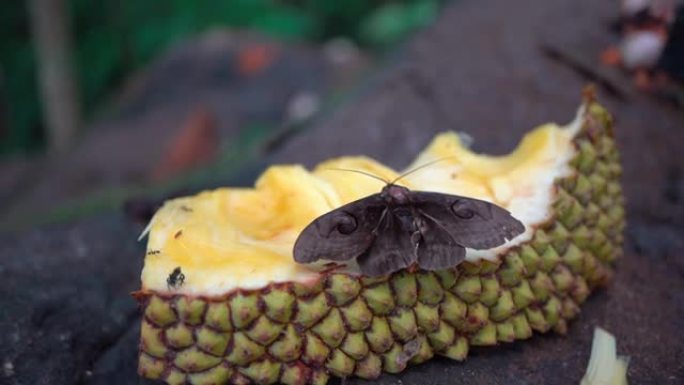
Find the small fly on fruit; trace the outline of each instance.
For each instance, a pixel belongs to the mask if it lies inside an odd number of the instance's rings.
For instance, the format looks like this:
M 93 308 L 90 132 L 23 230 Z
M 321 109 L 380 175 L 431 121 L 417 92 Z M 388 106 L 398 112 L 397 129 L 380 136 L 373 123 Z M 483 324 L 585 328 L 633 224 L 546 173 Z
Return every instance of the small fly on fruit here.
M 170 291 L 171 288 L 176 289 L 183 285 L 185 279 L 185 275 L 182 272 L 180 267 L 176 267 L 171 273 L 167 279 L 167 287 Z

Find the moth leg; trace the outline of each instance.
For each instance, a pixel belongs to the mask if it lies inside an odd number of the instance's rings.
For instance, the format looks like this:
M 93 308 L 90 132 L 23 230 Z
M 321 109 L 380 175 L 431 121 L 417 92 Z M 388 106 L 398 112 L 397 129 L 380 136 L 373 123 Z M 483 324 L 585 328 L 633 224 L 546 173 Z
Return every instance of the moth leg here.
M 382 212 L 381 216 L 377 223 L 376 227 L 372 230 L 372 234 L 376 236 L 378 235 L 378 229 L 382 226 L 387 214 L 389 210 L 386 207 Z
M 431 220 L 433 223 L 448 234 L 450 234 L 447 228 L 437 219 L 421 210 L 420 209 L 420 214 Z M 426 221 L 422 220 L 420 222 L 419 231 L 421 228 L 424 232 L 425 231 L 427 230 L 427 226 Z
M 417 261 L 418 255 L 418 249 L 420 245 L 420 243 L 422 239 L 422 233 L 418 230 L 416 230 L 416 231 L 412 233 L 410 238 L 411 242 L 414 246 L 414 256 Z
M 413 219 L 415 231 L 411 235 L 410 240 L 414 247 L 414 261 L 418 261 L 418 251 L 421 241 L 423 241 L 423 233 L 425 230 L 426 224 L 424 220 L 420 217 L 414 214 Z

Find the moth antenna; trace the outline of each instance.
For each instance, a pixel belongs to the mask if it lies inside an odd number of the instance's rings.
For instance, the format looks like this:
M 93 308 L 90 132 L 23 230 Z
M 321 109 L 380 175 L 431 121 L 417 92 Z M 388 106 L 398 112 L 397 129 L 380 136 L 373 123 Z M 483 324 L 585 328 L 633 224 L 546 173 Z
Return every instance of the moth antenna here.
M 350 169 L 336 168 L 327 168 L 327 170 L 342 171 L 353 172 L 365 175 L 372 178 L 379 180 L 386 184 L 390 184 L 389 181 L 376 175 L 359 170 Z
M 454 158 L 454 156 L 447 156 L 449 157 L 445 157 L 434 160 L 419 166 L 408 171 L 400 175 L 392 181 L 391 180 L 390 184 L 394 184 L 405 177 L 417 171 L 434 164 L 451 158 Z

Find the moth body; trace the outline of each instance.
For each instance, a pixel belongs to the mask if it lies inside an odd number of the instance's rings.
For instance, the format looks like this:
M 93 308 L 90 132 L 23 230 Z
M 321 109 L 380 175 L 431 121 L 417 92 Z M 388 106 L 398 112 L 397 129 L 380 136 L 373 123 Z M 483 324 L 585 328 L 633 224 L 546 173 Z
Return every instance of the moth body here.
M 402 186 L 391 184 L 387 184 L 382 190 L 380 194 L 383 199 L 388 202 L 389 205 L 403 205 L 409 203 L 410 197 L 410 190 L 407 188 Z
M 380 192 L 345 205 L 317 218 L 300 233 L 293 250 L 295 262 L 310 263 L 321 259 L 335 262 L 353 260 L 357 262 L 362 274 L 372 276 L 388 274 L 401 269 L 415 270 L 419 268 L 427 270 L 436 270 L 455 267 L 465 259 L 465 248 L 486 249 L 500 245 L 525 231 L 524 225 L 510 215 L 508 211 L 491 203 L 471 198 L 433 192 L 413 191 L 403 186 L 387 183 Z

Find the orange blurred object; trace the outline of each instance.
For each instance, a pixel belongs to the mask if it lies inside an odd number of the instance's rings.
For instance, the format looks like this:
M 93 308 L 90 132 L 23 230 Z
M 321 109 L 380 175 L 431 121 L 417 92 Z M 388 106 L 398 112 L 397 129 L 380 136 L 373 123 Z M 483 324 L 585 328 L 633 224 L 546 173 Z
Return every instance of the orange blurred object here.
M 604 50 L 601 54 L 600 58 L 601 62 L 605 65 L 613 66 L 617 66 L 621 64 L 622 58 L 621 52 L 618 47 L 613 46 Z
M 634 78 L 634 83 L 637 88 L 643 91 L 647 91 L 651 89 L 653 82 L 650 75 L 646 69 L 640 69 L 635 71 Z
M 216 155 L 218 148 L 218 137 L 215 120 L 212 114 L 205 107 L 199 107 L 190 115 L 181 128 L 167 143 L 164 153 L 152 173 L 152 179 L 156 181 L 163 180 L 201 165 L 209 163 Z
M 243 75 L 248 76 L 261 72 L 270 66 L 276 55 L 275 49 L 271 46 L 267 45 L 252 45 L 240 51 L 238 55 L 238 72 Z

